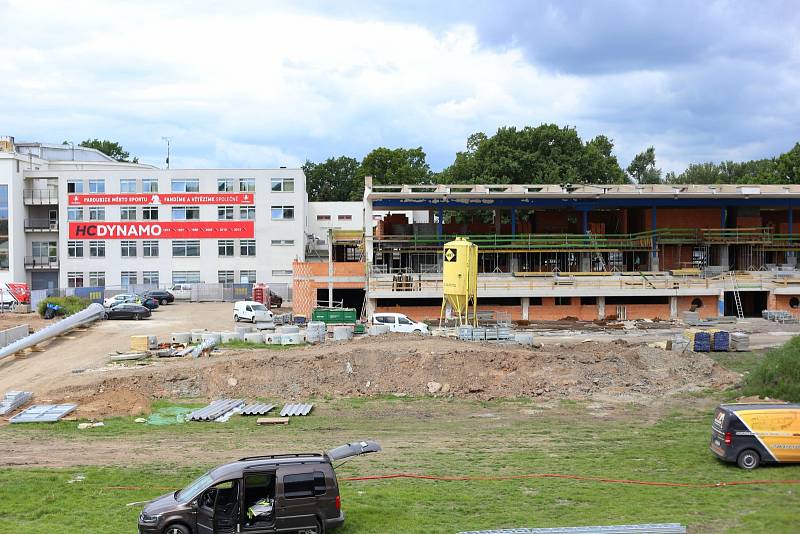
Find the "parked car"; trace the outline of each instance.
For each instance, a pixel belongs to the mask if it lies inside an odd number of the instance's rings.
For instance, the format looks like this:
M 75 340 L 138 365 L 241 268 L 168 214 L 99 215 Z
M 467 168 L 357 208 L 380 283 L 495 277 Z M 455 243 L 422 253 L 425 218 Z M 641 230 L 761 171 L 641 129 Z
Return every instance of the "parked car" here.
M 178 283 L 180 284 L 175 284 L 169 289 L 169 293 L 173 294 L 174 300 L 187 300 L 191 299 L 192 290 L 193 284 Z
M 159 308 L 159 302 L 155 298 L 147 296 L 141 296 L 140 299 L 140 303 L 144 306 L 151 310 L 155 310 L 155 309 Z
M 140 534 L 201 534 L 215 532 L 246 532 L 258 533 L 289 532 L 321 534 L 335 529 L 344 523 L 338 484 L 332 462 L 362 454 L 381 451 L 380 445 L 372 441 L 360 441 L 334 448 L 325 453 L 286 454 L 248 457 L 215 468 L 204 474 L 181 490 L 161 496 L 147 504 L 139 516 L 138 526 Z
M 116 304 L 123 303 L 138 303 L 139 299 L 138 295 L 132 294 L 119 294 L 112 297 L 106 298 L 103 302 L 104 307 L 110 307 Z
M 741 468 L 749 470 L 754 469 L 763 463 L 782 462 L 800 462 L 800 404 L 780 403 L 742 403 L 722 404 L 717 407 L 712 425 L 710 448 L 713 453 L 723 461 L 734 462 Z
M 106 319 L 133 319 L 138 320 L 144 318 L 149 318 L 151 315 L 151 311 L 146 307 L 139 304 L 129 303 L 122 302 L 115 305 L 106 310 Z
M 254 301 L 238 301 L 234 303 L 233 317 L 235 322 L 244 321 L 249 321 L 253 323 L 262 322 L 269 322 L 273 320 L 273 313 L 262 304 Z
M 383 324 L 388 325 L 391 332 L 401 332 L 425 334 L 429 333 L 429 328 L 427 324 L 413 321 L 403 314 L 399 313 L 375 313 L 372 317 L 372 324 Z
M 175 298 L 173 294 L 166 290 L 161 290 L 157 289 L 155 290 L 149 290 L 143 293 L 143 296 L 154 298 L 161 305 L 174 302 Z

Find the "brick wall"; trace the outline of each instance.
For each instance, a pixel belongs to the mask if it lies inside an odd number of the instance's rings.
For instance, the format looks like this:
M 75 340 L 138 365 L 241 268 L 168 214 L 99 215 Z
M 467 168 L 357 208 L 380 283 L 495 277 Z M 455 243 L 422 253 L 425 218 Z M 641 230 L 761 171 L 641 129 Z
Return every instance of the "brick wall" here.
M 797 295 L 777 295 L 771 294 L 768 300 L 768 309 L 773 310 L 782 310 L 794 313 L 800 313 L 800 308 L 792 308 L 790 303 L 793 298 L 800 300 L 800 293 Z
M 721 223 L 721 210 L 717 208 L 658 208 L 656 213 L 657 219 L 657 228 L 719 228 Z M 651 220 L 651 209 L 643 209 L 643 227 L 647 230 L 652 229 Z

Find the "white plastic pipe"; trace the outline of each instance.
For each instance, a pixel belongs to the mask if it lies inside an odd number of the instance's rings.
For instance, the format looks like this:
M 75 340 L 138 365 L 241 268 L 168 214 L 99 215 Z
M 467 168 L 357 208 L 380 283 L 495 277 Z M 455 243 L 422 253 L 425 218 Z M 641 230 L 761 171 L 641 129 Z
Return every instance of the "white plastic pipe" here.
M 0 359 L 10 356 L 18 352 L 66 332 L 77 327 L 94 321 L 103 318 L 105 314 L 105 310 L 102 304 L 96 303 L 92 303 L 87 308 L 67 317 L 5 347 L 0 350 Z

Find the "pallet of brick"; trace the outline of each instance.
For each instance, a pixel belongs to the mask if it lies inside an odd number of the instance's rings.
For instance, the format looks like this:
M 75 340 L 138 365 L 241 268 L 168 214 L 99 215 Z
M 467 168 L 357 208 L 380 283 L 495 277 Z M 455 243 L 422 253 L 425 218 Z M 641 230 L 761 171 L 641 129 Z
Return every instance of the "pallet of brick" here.
M 694 334 L 692 349 L 695 352 L 711 352 L 711 333 L 703 331 L 699 331 Z
M 712 351 L 719 352 L 726 352 L 730 350 L 730 334 L 726 331 L 718 330 L 713 333 L 712 340 Z
M 750 335 L 742 332 L 734 332 L 730 334 L 730 350 L 739 352 L 740 351 L 750 351 Z

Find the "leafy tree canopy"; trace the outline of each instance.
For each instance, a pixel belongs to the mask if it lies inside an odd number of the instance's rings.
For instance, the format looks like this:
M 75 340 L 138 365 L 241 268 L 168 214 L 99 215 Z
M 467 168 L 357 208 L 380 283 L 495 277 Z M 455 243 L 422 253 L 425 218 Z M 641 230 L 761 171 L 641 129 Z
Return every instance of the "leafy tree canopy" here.
M 655 149 L 651 146 L 644 151 L 635 156 L 626 170 L 627 172 L 636 183 L 643 184 L 656 184 L 661 183 L 661 177 L 662 173 L 661 169 L 656 167 Z
M 107 140 L 92 139 L 88 139 L 81 142 L 79 146 L 96 149 L 105 154 L 120 162 L 129 162 L 138 163 L 138 157 L 133 157 L 131 160 L 129 152 L 125 151 L 119 143 Z

